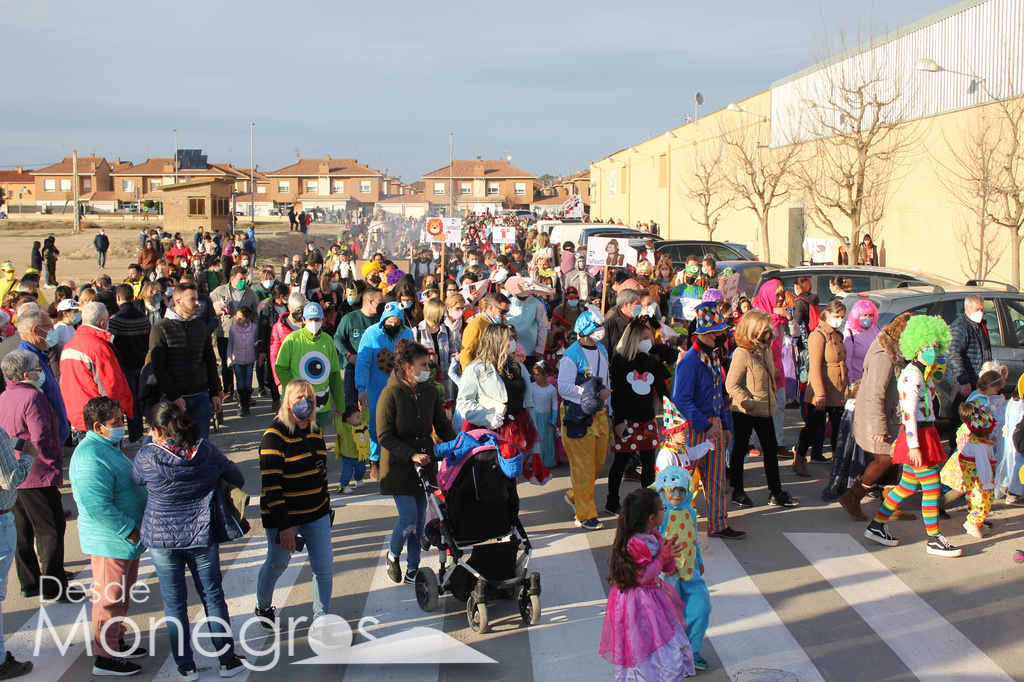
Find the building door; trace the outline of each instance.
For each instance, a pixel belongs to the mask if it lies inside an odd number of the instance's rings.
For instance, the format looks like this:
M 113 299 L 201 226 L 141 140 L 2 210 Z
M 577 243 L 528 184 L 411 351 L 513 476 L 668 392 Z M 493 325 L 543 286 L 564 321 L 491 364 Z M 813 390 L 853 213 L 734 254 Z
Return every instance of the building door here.
M 789 208 L 788 251 L 788 265 L 792 267 L 800 265 L 803 259 L 803 243 L 805 232 L 805 226 L 804 209 L 800 207 Z

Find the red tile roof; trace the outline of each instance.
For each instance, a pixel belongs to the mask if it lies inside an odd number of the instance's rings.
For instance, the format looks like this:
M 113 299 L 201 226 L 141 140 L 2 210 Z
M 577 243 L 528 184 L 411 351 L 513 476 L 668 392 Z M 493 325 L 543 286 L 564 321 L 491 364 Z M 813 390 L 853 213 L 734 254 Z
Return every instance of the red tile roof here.
M 72 157 L 65 157 L 61 162 L 35 171 L 30 171 L 31 175 L 70 175 L 73 171 Z M 106 163 L 105 158 L 92 156 L 84 157 L 80 156 L 78 159 L 78 168 L 79 174 L 93 174 L 98 167 Z
M 256 196 L 256 203 L 273 203 L 274 199 L 270 195 L 257 193 Z M 243 202 L 247 203 L 251 201 L 251 193 L 244 194 L 239 194 L 235 196 L 236 202 Z
M 19 172 L 15 170 L 9 171 L 0 171 L 0 183 L 13 183 L 34 184 L 34 179 L 30 173 L 24 172 Z
M 456 179 L 464 179 L 476 177 L 475 172 L 478 166 L 484 169 L 484 177 L 488 179 L 511 178 L 536 179 L 535 175 L 512 166 L 505 160 L 481 160 L 455 160 L 452 164 L 453 168 L 451 176 Z M 446 166 L 435 171 L 424 174 L 422 178 L 449 178 L 449 167 Z
M 174 174 L 173 165 L 174 161 L 173 157 L 156 157 L 147 159 L 144 163 L 122 167 L 111 174 L 127 176 L 161 176 Z M 206 169 L 178 169 L 179 176 L 223 176 L 235 178 L 236 172 L 227 164 L 208 164 Z
M 333 159 L 328 157 L 321 159 L 301 159 L 296 163 L 278 170 L 265 173 L 269 176 L 286 177 L 311 177 L 325 175 L 321 170 L 321 165 L 328 165 L 326 176 L 354 177 L 359 176 L 383 177 L 383 173 L 358 163 L 356 159 Z
M 409 186 L 414 192 L 421 193 L 425 192 L 426 182 L 422 180 L 411 182 Z
M 398 195 L 379 200 L 375 203 L 394 204 L 427 204 L 431 203 L 425 195 L 421 194 L 413 194 L 411 195 Z
M 549 205 L 560 206 L 568 200 L 569 196 L 553 196 L 549 197 L 545 197 L 542 199 L 536 199 L 529 202 L 533 205 Z
M 298 196 L 298 201 L 323 201 L 327 202 L 332 201 L 342 202 L 343 201 L 347 202 L 353 198 L 350 194 L 338 193 L 340 194 L 322 195 L 315 193 L 304 193 Z

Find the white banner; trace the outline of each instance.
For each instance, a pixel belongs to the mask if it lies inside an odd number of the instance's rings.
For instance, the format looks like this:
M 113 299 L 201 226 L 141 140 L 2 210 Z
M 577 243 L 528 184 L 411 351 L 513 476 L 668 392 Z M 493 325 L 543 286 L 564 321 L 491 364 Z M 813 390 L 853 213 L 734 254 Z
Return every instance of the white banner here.
M 492 227 L 492 238 L 491 240 L 493 244 L 511 244 L 515 243 L 516 231 L 516 226 L 496 225 Z
M 722 292 L 726 300 L 731 301 L 738 293 L 739 282 L 740 274 L 738 273 L 725 277 L 719 278 L 719 288 Z
M 448 244 L 460 244 L 462 240 L 463 230 L 463 222 L 462 218 L 442 218 L 445 231 L 445 242 Z
M 629 246 L 626 237 L 589 237 L 587 241 L 587 258 L 586 262 L 588 266 L 624 267 L 630 265 L 635 267 L 637 263 L 637 251 Z

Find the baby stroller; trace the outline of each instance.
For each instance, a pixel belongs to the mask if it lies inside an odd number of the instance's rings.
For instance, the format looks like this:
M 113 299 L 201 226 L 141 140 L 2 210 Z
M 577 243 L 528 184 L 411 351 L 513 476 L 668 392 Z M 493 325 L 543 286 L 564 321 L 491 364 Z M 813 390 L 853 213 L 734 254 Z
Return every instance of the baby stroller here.
M 417 602 L 424 611 L 434 611 L 441 594 L 448 593 L 466 604 L 467 625 L 476 633 L 483 635 L 489 628 L 488 604 L 497 599 L 517 598 L 521 617 L 527 625 L 535 625 L 540 619 L 540 574 L 527 572 L 533 548 L 519 518 L 519 500 L 515 482 L 522 469 L 523 454 L 492 431 L 475 430 L 461 433 L 456 440 L 436 446 L 434 451 L 443 461 L 436 486 L 431 483 L 425 471 L 416 467 L 437 518 L 429 522 L 421 544 L 426 550 L 435 545 L 441 553 L 439 574 L 426 567 L 419 568 L 415 580 Z

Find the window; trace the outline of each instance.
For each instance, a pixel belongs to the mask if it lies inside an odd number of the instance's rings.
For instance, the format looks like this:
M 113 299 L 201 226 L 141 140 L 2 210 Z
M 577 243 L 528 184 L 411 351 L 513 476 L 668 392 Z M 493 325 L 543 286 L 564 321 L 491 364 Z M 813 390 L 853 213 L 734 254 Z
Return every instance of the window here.
M 1003 299 L 1011 331 L 1016 340 L 1016 346 L 1024 346 L 1024 301 L 1008 299 Z
M 279 181 L 278 186 L 278 192 L 285 194 L 290 192 L 290 181 Z
M 499 184 L 496 182 L 487 182 L 486 191 L 487 195 L 497 195 L 499 192 Z
M 526 182 L 516 182 L 514 186 L 514 191 L 515 195 L 520 196 L 524 196 L 526 193 Z
M 56 181 L 53 179 L 44 179 L 44 192 L 54 192 L 56 189 Z
M 122 192 L 134 192 L 135 188 L 135 184 L 133 180 L 122 180 Z
M 332 180 L 332 194 L 339 194 L 344 193 L 344 180 Z
M 1004 346 L 997 313 L 995 300 L 985 299 L 985 312 L 983 321 L 988 330 L 991 347 L 1000 347 Z M 952 324 L 964 311 L 964 296 L 957 299 L 943 301 L 937 312 L 948 324 Z
M 83 190 L 86 191 L 91 191 L 92 186 L 91 188 L 92 183 L 91 182 L 91 178 L 87 177 L 83 179 Z
M 160 180 L 151 180 L 150 183 L 150 190 L 152 191 L 157 189 L 161 187 L 162 185 L 162 181 Z
M 434 182 L 433 185 L 433 195 L 445 195 L 445 184 L 442 182 Z
M 60 179 L 60 192 L 70 192 L 72 188 L 72 182 L 70 178 L 66 179 Z
M 314 193 L 318 192 L 318 182 L 315 180 L 309 181 L 309 179 L 306 183 L 306 193 Z
M 265 194 L 266 192 L 266 187 L 264 186 L 257 186 L 257 194 Z
M 189 209 L 189 216 L 201 216 L 205 217 L 207 215 L 206 210 L 206 199 L 203 197 L 188 197 Z
M 367 194 L 371 193 L 371 181 L 360 181 L 360 190 L 359 190 L 361 194 Z
M 470 195 L 472 192 L 472 183 L 468 182 L 460 182 L 460 194 L 465 195 Z

